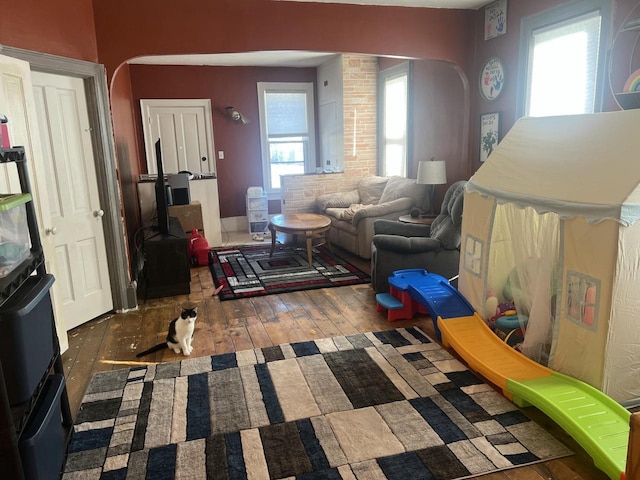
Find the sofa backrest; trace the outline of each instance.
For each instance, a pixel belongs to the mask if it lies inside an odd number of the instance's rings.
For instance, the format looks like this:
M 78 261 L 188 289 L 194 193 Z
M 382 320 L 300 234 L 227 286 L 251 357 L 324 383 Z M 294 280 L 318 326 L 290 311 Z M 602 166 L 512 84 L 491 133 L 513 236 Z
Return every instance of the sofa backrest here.
M 410 197 L 413 201 L 412 205 L 422 205 L 428 190 L 426 185 L 416 183 L 416 179 L 411 179 L 398 176 L 389 177 L 383 192 L 378 203 L 381 204 L 401 198 Z
M 368 205 L 378 203 L 382 195 L 388 180 L 388 177 L 375 176 L 371 175 L 362 179 L 358 185 L 358 191 L 360 199 L 360 203 Z
M 463 207 L 464 187 L 467 181 L 458 181 L 450 186 L 445 195 L 442 205 L 440 214 L 434 220 L 431 225 L 430 233 L 430 237 L 438 239 L 444 248 L 450 250 L 459 249 L 461 240 L 462 211 Z

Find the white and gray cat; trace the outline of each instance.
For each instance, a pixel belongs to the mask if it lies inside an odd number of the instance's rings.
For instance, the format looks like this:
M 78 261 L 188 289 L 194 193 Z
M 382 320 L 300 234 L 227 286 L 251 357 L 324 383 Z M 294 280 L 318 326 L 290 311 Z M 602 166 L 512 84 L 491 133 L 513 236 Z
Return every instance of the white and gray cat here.
M 169 348 L 178 354 L 182 351 L 185 356 L 189 356 L 193 349 L 192 344 L 195 323 L 197 316 L 197 307 L 187 308 L 183 307 L 180 316 L 170 322 L 166 342 L 156 345 L 144 351 L 137 354 L 136 357 L 140 357 L 167 348 Z

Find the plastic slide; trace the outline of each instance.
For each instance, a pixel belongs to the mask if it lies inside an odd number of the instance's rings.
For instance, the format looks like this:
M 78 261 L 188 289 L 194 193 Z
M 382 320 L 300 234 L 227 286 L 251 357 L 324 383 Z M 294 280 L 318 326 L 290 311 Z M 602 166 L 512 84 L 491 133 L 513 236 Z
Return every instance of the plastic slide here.
M 551 418 L 577 441 L 593 459 L 596 466 L 614 480 L 619 480 L 625 470 L 628 445 L 630 413 L 611 398 L 585 383 L 551 370 L 533 361 L 511 348 L 490 330 L 482 318 L 476 312 L 473 316 L 449 319 L 437 318 L 444 345 L 453 347 L 472 369 L 502 389 L 503 393 L 521 407 L 533 405 Z
M 596 466 L 604 472 L 613 480 L 624 478 L 630 426 L 630 412 L 605 394 L 583 382 L 554 371 L 531 360 L 506 344 L 493 332 L 476 312 L 463 316 L 450 316 L 456 312 L 467 312 L 470 306 L 466 299 L 442 277 L 424 272 L 421 276 L 416 270 L 394 272 L 405 276 L 394 279 L 410 292 L 412 298 L 423 305 L 436 321 L 444 345 L 454 348 L 472 369 L 500 388 L 505 396 L 511 399 L 520 407 L 533 405 L 550 417 L 577 441 L 593 459 Z

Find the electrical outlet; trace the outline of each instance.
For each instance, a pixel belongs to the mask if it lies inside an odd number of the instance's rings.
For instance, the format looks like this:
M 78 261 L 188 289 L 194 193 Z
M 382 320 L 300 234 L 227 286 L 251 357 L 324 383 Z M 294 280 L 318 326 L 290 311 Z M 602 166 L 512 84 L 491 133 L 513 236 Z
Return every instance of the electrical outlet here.
M 218 151 L 218 157 L 220 160 L 224 159 L 224 151 Z

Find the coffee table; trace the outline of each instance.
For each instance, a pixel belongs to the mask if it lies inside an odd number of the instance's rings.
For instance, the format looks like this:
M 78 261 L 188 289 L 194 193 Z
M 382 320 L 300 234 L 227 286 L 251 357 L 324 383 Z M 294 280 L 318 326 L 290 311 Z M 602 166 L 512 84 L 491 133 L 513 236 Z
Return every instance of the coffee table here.
M 330 218 L 324 215 L 309 213 L 292 213 L 290 214 L 280 214 L 273 217 L 270 221 L 268 227 L 271 233 L 271 247 L 270 256 L 272 256 L 275 248 L 277 232 L 305 237 L 309 267 L 313 269 L 312 256 L 312 248 L 326 243 L 332 252 L 330 239 L 328 234 L 331 222 Z

